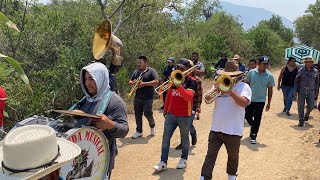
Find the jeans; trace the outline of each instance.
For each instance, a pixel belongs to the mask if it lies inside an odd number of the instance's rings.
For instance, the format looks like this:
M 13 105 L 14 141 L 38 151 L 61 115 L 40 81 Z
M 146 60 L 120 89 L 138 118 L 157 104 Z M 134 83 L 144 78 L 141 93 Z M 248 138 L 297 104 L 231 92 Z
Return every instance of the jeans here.
M 208 143 L 208 147 L 207 154 L 204 161 L 201 172 L 201 176 L 203 176 L 205 180 L 211 180 L 212 178 L 212 173 L 217 157 L 219 151 L 222 145 L 223 144 L 224 144 L 227 150 L 228 157 L 227 166 L 227 174 L 232 175 L 236 175 L 238 167 L 239 161 L 239 150 L 240 146 L 241 136 L 234 135 L 230 135 L 219 132 L 210 131 Z
M 190 116 L 189 123 L 189 128 L 190 134 L 191 136 L 195 136 L 196 134 L 196 130 L 193 124 L 194 118 L 195 118 L 195 114 L 193 114 Z
M 259 130 L 260 125 L 263 111 L 265 104 L 265 102 L 251 102 L 245 109 L 245 118 L 250 126 L 251 126 L 250 137 L 254 134 L 257 135 L 257 134 Z
M 298 106 L 299 122 L 304 122 L 304 117 L 309 117 L 310 114 L 313 109 L 314 105 L 314 100 L 315 92 L 314 90 L 306 89 L 300 89 L 298 95 Z M 307 109 L 306 113 L 304 113 L 305 103 L 306 102 L 307 104 Z
M 190 116 L 175 116 L 169 113 L 166 114 L 165 120 L 163 136 L 162 143 L 161 157 L 161 161 L 167 162 L 170 145 L 170 140 L 177 126 L 179 126 L 182 148 L 182 153 L 181 158 L 186 159 L 188 158 L 189 146 L 189 120 Z
M 289 112 L 291 108 L 294 95 L 294 86 L 286 86 L 282 85 L 281 87 L 282 89 L 284 100 L 284 108 L 286 112 Z
M 134 107 L 136 123 L 136 131 L 140 133 L 142 133 L 142 127 L 143 123 L 142 118 L 143 114 L 144 114 L 149 123 L 149 125 L 151 128 L 155 127 L 155 122 L 152 109 L 153 99 L 145 99 L 135 98 L 134 101 Z

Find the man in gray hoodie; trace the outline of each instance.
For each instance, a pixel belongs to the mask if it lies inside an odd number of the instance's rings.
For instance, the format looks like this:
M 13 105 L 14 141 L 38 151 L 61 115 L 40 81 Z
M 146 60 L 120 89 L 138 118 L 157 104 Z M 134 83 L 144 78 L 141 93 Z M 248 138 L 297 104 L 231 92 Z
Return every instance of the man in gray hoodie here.
M 115 158 L 116 154 L 116 138 L 124 138 L 127 134 L 129 130 L 127 119 L 127 109 L 126 105 L 121 97 L 112 91 L 110 90 L 109 81 L 109 73 L 107 67 L 101 63 L 97 62 L 83 67 L 80 73 L 80 81 L 82 89 L 85 95 L 82 99 L 70 108 L 70 110 L 75 109 L 81 110 L 86 113 L 95 114 L 101 118 L 97 119 L 84 118 L 78 119 L 78 125 L 87 125 L 94 126 L 104 133 L 104 134 L 109 141 L 110 151 L 110 162 L 108 170 L 108 176 L 110 180 L 111 171 L 114 167 Z

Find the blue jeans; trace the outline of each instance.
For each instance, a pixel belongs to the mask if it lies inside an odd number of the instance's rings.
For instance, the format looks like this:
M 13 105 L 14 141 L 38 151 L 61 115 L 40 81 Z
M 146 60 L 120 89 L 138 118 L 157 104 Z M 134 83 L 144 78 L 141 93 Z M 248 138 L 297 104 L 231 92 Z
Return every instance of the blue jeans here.
M 166 114 L 165 120 L 163 136 L 162 144 L 161 157 L 161 161 L 167 162 L 168 158 L 169 151 L 170 145 L 170 140 L 177 126 L 179 126 L 182 148 L 182 154 L 181 158 L 186 159 L 188 158 L 189 146 L 189 120 L 190 116 L 175 116 L 169 113 Z
M 189 128 L 190 134 L 191 136 L 195 136 L 196 134 L 196 130 L 193 124 L 194 118 L 195 118 L 195 114 L 193 114 L 190 116 L 189 123 Z
M 286 86 L 282 85 L 281 87 L 282 89 L 284 100 L 284 108 L 286 112 L 289 112 L 291 108 L 294 95 L 294 86 Z

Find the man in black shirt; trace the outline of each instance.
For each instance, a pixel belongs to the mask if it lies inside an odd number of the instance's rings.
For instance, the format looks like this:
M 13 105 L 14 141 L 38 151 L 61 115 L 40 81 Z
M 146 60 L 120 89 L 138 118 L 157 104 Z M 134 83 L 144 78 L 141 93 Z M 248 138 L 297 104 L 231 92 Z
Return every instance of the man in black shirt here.
M 174 64 L 175 62 L 174 57 L 169 57 L 167 60 L 168 65 L 165 67 L 163 72 L 162 79 L 163 82 L 162 83 L 167 81 L 169 79 L 171 72 L 175 69 Z M 163 95 L 163 105 L 164 103 L 165 105 L 165 100 L 167 92 L 166 90 L 162 95 Z M 160 108 L 163 109 L 164 107 L 164 105 Z
M 137 79 L 141 74 L 142 78 L 141 82 L 139 82 L 134 99 L 134 107 L 136 123 L 137 127 L 136 128 L 136 133 L 131 138 L 135 139 L 142 136 L 142 115 L 144 114 L 149 123 L 150 129 L 151 127 L 151 131 L 150 135 L 154 135 L 155 131 L 155 121 L 153 115 L 152 107 L 154 94 L 154 88 L 158 83 L 158 77 L 157 73 L 153 68 L 149 67 L 148 66 L 147 57 L 145 56 L 139 56 L 138 60 L 137 61 L 137 70 L 135 70 L 129 82 L 130 85 L 134 85 Z
M 227 54 L 225 53 L 221 53 L 221 58 L 215 66 L 215 69 L 218 69 L 218 67 L 222 69 L 226 68 L 225 67 L 226 62 L 228 61 L 227 56 Z

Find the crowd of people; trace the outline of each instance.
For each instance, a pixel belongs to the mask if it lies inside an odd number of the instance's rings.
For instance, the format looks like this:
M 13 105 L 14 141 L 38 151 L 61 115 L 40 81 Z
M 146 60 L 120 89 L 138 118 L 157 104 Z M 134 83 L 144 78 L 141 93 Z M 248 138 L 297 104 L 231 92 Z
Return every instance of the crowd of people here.
M 212 117 L 212 124 L 209 134 L 207 153 L 201 171 L 201 179 L 205 180 L 212 179 L 212 174 L 219 150 L 224 143 L 228 153 L 227 166 L 228 180 L 235 180 L 238 171 L 240 142 L 243 135 L 245 119 L 251 127 L 250 132 L 250 144 L 256 144 L 263 112 L 270 109 L 275 82 L 273 74 L 268 70 L 270 59 L 266 56 L 262 56 L 257 59 L 250 59 L 247 69 L 238 53 L 228 60 L 227 53 L 222 53 L 221 58 L 214 67 L 218 76 L 227 76 L 233 78 L 235 82 L 233 86 L 227 88 L 216 81 L 213 84 L 211 91 L 217 91 Z M 163 129 L 160 162 L 153 167 L 155 171 L 159 172 L 167 169 L 168 158 L 171 138 L 178 126 L 180 132 L 181 142 L 175 149 L 182 149 L 181 158 L 177 165 L 177 169 L 186 169 L 190 145 L 189 134 L 191 138 L 191 145 L 197 145 L 197 132 L 193 124 L 193 120 L 201 118 L 201 108 L 203 96 L 203 86 L 202 82 L 205 72 L 205 66 L 199 60 L 199 53 L 193 52 L 190 59 L 182 58 L 176 62 L 175 57 L 169 57 L 160 79 L 156 71 L 149 64 L 148 58 L 142 55 L 137 58 L 137 69 L 133 72 L 128 84 L 132 86 L 137 86 L 134 97 L 134 110 L 136 131 L 131 138 L 136 139 L 143 136 L 143 114 L 146 118 L 150 128 L 150 135 L 156 135 L 156 124 L 153 115 L 153 103 L 155 95 L 155 87 L 167 81 L 169 86 L 168 90 L 161 92 L 163 99 L 164 131 Z M 38 125 L 23 129 L 18 128 L 9 132 L 1 146 L 4 150 L 0 157 L 5 157 L 1 166 L 5 170 L 0 177 L 16 176 L 21 177 L 34 177 L 48 179 L 57 179 L 62 163 L 73 160 L 72 158 L 64 159 L 62 155 L 68 148 L 75 152 L 70 157 L 78 156 L 80 149 L 65 142 L 61 143 L 61 138 L 53 138 L 45 132 L 52 132 L 52 128 Z M 100 62 L 94 62 L 82 68 L 80 75 L 80 82 L 84 97 L 70 108 L 70 110 L 80 110 L 85 113 L 96 114 L 98 118 L 83 117 L 78 119 L 78 124 L 93 126 L 103 133 L 109 141 L 110 157 L 107 179 L 110 179 L 117 152 L 116 138 L 122 138 L 126 136 L 129 130 L 126 105 L 122 98 L 117 94 L 111 86 L 110 80 L 114 81 L 105 65 Z M 293 100 L 297 98 L 299 118 L 299 127 L 303 127 L 309 119 L 310 113 L 317 104 L 317 99 L 319 91 L 319 73 L 311 56 L 306 56 L 303 61 L 304 66 L 298 66 L 295 58 L 289 58 L 286 64 L 281 70 L 278 80 L 277 89 L 283 92 L 284 107 L 283 111 L 287 116 L 291 116 L 290 112 Z M 35 164 L 17 161 L 10 147 L 19 146 L 23 151 L 30 152 L 30 157 L 37 156 L 31 148 L 18 140 L 9 141 L 9 139 L 16 139 L 19 134 L 24 134 L 29 143 L 37 144 L 41 141 L 50 142 L 58 146 L 58 152 L 54 151 L 54 157 L 44 157 L 44 162 Z M 3 113 L 6 97 L 4 90 L 0 87 L 0 128 L 3 128 Z M 43 167 L 54 166 L 43 171 Z M 307 110 L 305 113 L 305 103 L 307 103 Z M 33 132 L 36 127 L 40 131 Z M 43 147 L 42 151 L 49 151 Z M 245 78 L 238 80 L 240 76 Z M 33 134 L 37 138 L 32 138 Z

